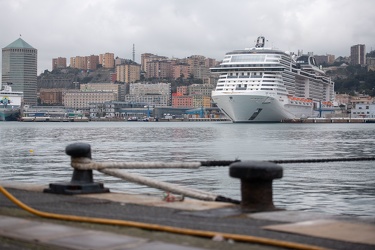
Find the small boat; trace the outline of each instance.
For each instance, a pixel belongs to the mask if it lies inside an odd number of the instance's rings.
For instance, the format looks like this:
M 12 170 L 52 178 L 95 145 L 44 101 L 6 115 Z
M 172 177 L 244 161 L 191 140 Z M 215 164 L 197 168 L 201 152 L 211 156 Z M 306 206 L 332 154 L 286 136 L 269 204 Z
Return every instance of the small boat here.
M 134 117 L 130 117 L 126 120 L 131 121 L 138 121 L 138 118 L 133 116 Z

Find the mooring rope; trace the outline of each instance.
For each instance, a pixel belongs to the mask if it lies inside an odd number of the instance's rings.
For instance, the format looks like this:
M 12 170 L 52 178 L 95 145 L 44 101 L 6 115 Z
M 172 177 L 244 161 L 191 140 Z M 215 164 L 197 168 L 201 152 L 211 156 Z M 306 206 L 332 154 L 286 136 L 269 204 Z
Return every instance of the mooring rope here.
M 180 194 L 189 197 L 201 200 L 227 202 L 238 204 L 241 202 L 240 201 L 208 192 L 180 186 L 176 184 L 173 184 L 156 180 L 136 174 L 117 170 L 124 169 L 152 169 L 161 168 L 165 169 L 170 168 L 184 168 L 197 169 L 203 166 L 207 167 L 214 166 L 228 166 L 235 162 L 239 162 L 241 160 L 229 161 L 213 161 L 191 162 L 101 162 L 101 163 L 93 161 L 89 158 L 83 157 L 71 157 L 71 166 L 78 170 L 96 170 L 105 174 L 120 178 L 131 182 L 141 184 L 168 192 Z M 355 158 L 344 158 L 322 159 L 306 159 L 284 160 L 271 160 L 267 162 L 277 163 L 275 164 L 300 163 L 334 162 L 345 161 L 371 161 L 375 160 L 375 157 L 359 157 Z
M 268 162 L 270 162 L 279 164 L 296 163 L 312 163 L 331 162 L 340 162 L 359 161 L 374 161 L 375 159 L 375 157 L 357 157 L 355 158 L 340 158 L 322 159 L 304 159 L 286 160 L 272 160 Z
M 240 201 L 201 190 L 184 187 L 178 185 L 156 180 L 151 178 L 119 170 L 124 169 L 139 169 L 162 168 L 199 168 L 202 164 L 198 162 L 172 162 L 168 163 L 162 162 L 112 162 L 100 163 L 92 161 L 90 158 L 80 157 L 71 157 L 71 163 L 72 167 L 78 170 L 96 170 L 105 174 L 120 178 L 131 182 L 141 184 L 168 192 L 179 194 L 196 199 L 210 201 L 227 202 L 236 204 L 240 204 Z
M 88 158 L 83 158 L 77 157 L 72 159 L 71 163 L 72 167 L 80 170 L 99 170 L 111 168 L 118 169 L 146 169 L 169 168 L 187 168 L 196 169 L 203 166 L 205 167 L 218 166 L 228 166 L 235 162 L 239 162 L 241 160 L 236 160 L 232 161 L 228 160 L 209 161 L 193 162 L 95 162 Z M 362 161 L 375 161 L 375 157 L 356 157 L 354 158 L 334 158 L 312 159 L 304 159 L 270 160 L 266 161 L 278 164 L 305 163 L 337 162 Z

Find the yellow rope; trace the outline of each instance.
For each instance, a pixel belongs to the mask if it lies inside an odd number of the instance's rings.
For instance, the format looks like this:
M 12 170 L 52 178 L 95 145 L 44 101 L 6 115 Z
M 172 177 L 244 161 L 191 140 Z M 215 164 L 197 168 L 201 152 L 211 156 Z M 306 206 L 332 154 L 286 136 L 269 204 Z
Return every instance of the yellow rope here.
M 172 233 L 195 236 L 211 238 L 215 236 L 219 235 L 226 239 L 231 239 L 237 241 L 269 245 L 286 248 L 305 250 L 323 250 L 326 249 L 310 245 L 303 244 L 271 239 L 260 237 L 244 235 L 224 233 L 220 232 L 208 231 L 189 229 L 145 223 L 121 220 L 100 218 L 84 217 L 79 216 L 58 214 L 39 211 L 28 206 L 17 199 L 4 188 L 0 185 L 0 192 L 19 207 L 35 215 L 46 218 L 70 221 L 92 223 L 132 227 L 150 230 L 161 231 Z

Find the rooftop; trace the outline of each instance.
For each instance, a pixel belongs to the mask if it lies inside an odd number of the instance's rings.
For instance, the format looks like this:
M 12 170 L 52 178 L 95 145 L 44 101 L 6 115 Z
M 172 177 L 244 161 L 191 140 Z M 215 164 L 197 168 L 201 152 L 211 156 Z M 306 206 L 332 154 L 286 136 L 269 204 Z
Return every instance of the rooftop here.
M 24 48 L 35 49 L 21 38 L 19 38 L 13 42 L 4 48 Z

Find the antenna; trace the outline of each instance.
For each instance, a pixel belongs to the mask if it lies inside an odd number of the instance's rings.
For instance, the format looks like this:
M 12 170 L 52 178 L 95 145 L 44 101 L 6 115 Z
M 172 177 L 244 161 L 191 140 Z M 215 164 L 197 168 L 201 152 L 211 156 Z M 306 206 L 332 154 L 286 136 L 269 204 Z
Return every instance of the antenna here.
M 134 63 L 135 61 L 135 46 L 133 43 L 133 55 L 132 53 L 133 59 L 132 57 Z

